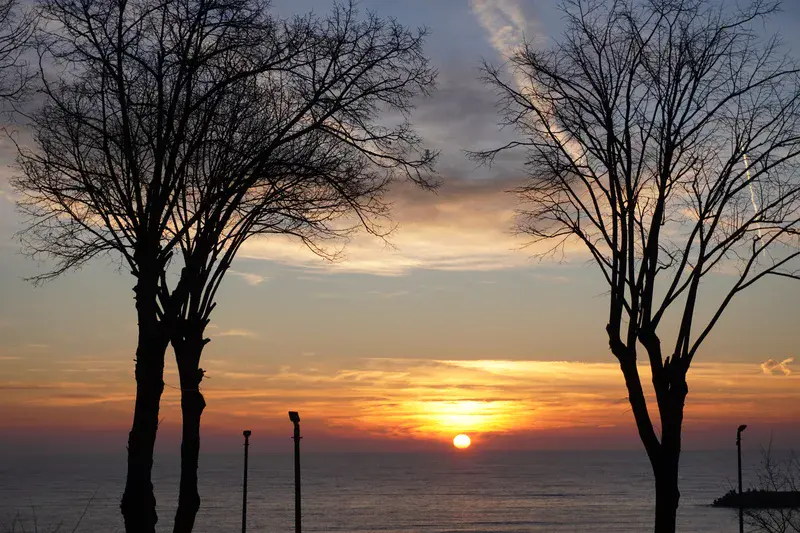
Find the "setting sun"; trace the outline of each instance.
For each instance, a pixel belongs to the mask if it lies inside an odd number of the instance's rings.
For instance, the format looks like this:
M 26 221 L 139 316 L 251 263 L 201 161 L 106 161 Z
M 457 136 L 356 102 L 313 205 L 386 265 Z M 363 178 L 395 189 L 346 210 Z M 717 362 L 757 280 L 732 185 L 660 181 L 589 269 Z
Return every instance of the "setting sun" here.
M 453 439 L 453 443 L 456 448 L 461 449 L 465 449 L 469 447 L 471 443 L 471 439 L 467 435 L 463 434 L 459 434 Z

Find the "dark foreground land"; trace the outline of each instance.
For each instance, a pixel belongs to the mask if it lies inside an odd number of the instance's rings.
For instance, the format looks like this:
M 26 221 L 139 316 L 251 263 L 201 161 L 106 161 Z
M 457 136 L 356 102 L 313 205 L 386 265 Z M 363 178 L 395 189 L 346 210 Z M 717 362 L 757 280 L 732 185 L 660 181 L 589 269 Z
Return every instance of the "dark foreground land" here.
M 722 497 L 717 499 L 713 502 L 713 506 L 717 507 L 738 508 L 740 505 L 745 508 L 756 509 L 777 508 L 800 508 L 800 491 L 774 491 L 752 490 L 753 489 L 742 492 L 741 497 L 736 490 L 731 490 Z

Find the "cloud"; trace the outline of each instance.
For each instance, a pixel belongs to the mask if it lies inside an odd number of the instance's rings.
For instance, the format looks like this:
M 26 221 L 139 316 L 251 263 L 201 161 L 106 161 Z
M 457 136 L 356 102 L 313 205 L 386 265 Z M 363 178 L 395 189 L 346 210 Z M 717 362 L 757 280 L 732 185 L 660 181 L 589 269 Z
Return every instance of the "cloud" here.
M 536 279 L 542 281 L 553 283 L 561 284 L 568 283 L 571 281 L 569 277 L 560 275 L 556 275 L 537 273 L 531 275 Z
M 250 379 L 263 378 L 267 376 L 267 375 L 263 373 L 243 372 L 221 372 L 214 375 L 214 377 L 219 377 L 235 379 L 239 380 L 242 379 Z
M 236 276 L 240 277 L 249 285 L 253 286 L 257 286 L 266 281 L 268 278 L 264 276 L 252 273 L 241 272 L 232 270 L 230 270 L 229 273 Z
M 789 376 L 793 373 L 789 366 L 795 359 L 791 357 L 781 361 L 777 361 L 772 359 L 765 360 L 760 366 L 764 374 Z
M 303 281 L 320 282 L 324 282 L 325 278 L 319 276 L 301 275 L 296 277 L 297 280 Z
M 329 293 L 325 292 L 327 293 L 318 293 L 314 294 L 314 298 L 318 299 L 327 300 L 343 299 L 344 297 L 343 295 L 336 293 Z
M 234 328 L 232 329 L 224 330 L 214 334 L 214 336 L 219 337 L 235 337 L 258 338 L 258 333 L 245 329 L 240 329 Z
M 105 388 L 108 384 L 104 383 L 94 383 L 82 382 L 62 381 L 54 382 L 46 381 L 40 382 L 6 381 L 0 383 L 0 391 L 45 391 L 68 390 L 85 390 L 89 389 L 98 390 Z
M 313 369 L 301 363 L 243 372 L 212 373 L 213 378 L 204 389 L 209 402 L 221 411 L 243 417 L 279 415 L 287 402 L 301 410 L 313 412 L 332 430 L 346 434 L 354 430 L 370 435 L 438 439 L 451 438 L 455 431 L 485 434 L 548 431 L 558 428 L 630 427 L 632 423 L 623 379 L 616 363 L 589 363 L 565 361 L 489 360 L 439 360 L 371 358 L 334 366 L 321 360 Z M 793 376 L 785 380 L 753 379 L 752 365 L 735 363 L 698 363 L 693 366 L 690 378 L 691 400 L 687 405 L 686 418 L 688 424 L 700 425 L 773 408 L 794 397 L 797 384 Z M 800 414 L 794 407 L 791 413 L 776 412 L 770 419 L 789 419 Z M 644 383 L 648 381 L 648 368 L 644 364 L 640 371 Z M 648 401 L 654 409 L 654 399 L 648 391 Z
M 404 290 L 398 290 L 396 291 L 370 291 L 370 294 L 377 296 L 381 298 L 389 299 L 394 298 L 401 296 L 408 295 L 410 291 Z
M 397 185 L 388 198 L 392 205 L 392 217 L 398 226 L 389 237 L 391 247 L 373 236 L 360 232 L 348 242 L 339 260 L 333 262 L 321 259 L 296 240 L 279 236 L 257 237 L 245 243 L 238 255 L 243 258 L 269 260 L 312 271 L 323 272 L 363 273 L 386 276 L 401 276 L 418 269 L 446 271 L 495 271 L 529 266 L 531 255 L 552 245 L 546 244 L 540 250 L 524 248 L 525 239 L 513 233 L 518 200 L 510 191 L 521 183 L 520 179 L 508 177 L 463 179 L 450 177 L 444 180 L 440 191 L 436 194 L 418 190 L 408 185 Z
M 465 158 L 463 149 L 488 149 L 516 138 L 516 133 L 511 129 L 502 130 L 498 125 L 497 95 L 494 89 L 479 78 L 474 61 L 470 60 L 468 65 L 446 65 L 437 78 L 437 89 L 431 98 L 424 99 L 417 104 L 414 116 L 414 126 L 429 147 L 440 151 L 437 167 L 442 175 L 455 175 L 474 172 L 474 165 Z M 491 169 L 481 169 L 493 172 L 508 168 L 522 168 L 525 160 L 502 154 L 495 162 Z
M 583 437 L 572 437 L 572 446 L 616 426 L 636 435 L 619 366 L 612 362 L 593 363 L 496 359 L 476 360 L 449 359 L 445 360 L 372 358 L 346 361 L 318 358 L 311 367 L 306 358 L 285 366 L 266 358 L 260 361 L 205 360 L 209 378 L 203 381 L 203 392 L 208 402 L 203 426 L 227 433 L 246 421 L 284 419 L 287 406 L 309 414 L 306 428 L 343 439 L 355 433 L 371 438 L 446 441 L 458 432 L 467 432 L 479 439 L 497 435 L 527 436 L 534 440 L 554 432 L 582 432 Z M 735 424 L 748 417 L 757 417 L 765 425 L 788 423 L 800 416 L 796 393 L 800 374 L 777 380 L 754 371 L 753 363 L 696 363 L 689 376 L 691 392 L 685 415 L 687 430 L 718 424 Z M 128 415 L 136 389 L 126 374 L 90 383 L 75 375 L 75 381 L 64 381 L 64 374 L 49 380 L 44 376 L 0 383 L 0 412 L 36 412 L 38 426 L 51 426 L 66 423 L 82 427 L 90 419 L 95 428 Z M 162 397 L 162 414 L 169 424 L 180 420 L 180 390 L 170 384 Z M 649 373 L 646 366 L 641 366 L 642 381 L 648 383 Z M 14 424 L 0 415 L 0 429 Z

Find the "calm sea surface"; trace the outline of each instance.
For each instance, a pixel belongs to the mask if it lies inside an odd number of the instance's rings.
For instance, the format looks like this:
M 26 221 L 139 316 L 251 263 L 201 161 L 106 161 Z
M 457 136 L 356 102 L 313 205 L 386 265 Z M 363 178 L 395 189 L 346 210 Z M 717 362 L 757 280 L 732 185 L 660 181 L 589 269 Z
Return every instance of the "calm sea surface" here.
M 418 532 L 444 533 L 449 532 L 642 532 L 651 531 L 653 488 L 647 460 L 640 452 L 548 452 L 470 453 L 432 454 L 307 454 L 303 456 L 303 530 L 307 532 L 395 533 Z M 25 531 L 33 531 L 32 518 L 35 513 L 39 532 L 52 531 L 59 523 L 70 532 L 95 490 L 78 532 L 122 531 L 118 505 L 124 481 L 124 458 L 105 456 L 85 457 L 0 458 L 0 531 L 5 531 L 16 514 L 25 522 Z M 685 452 L 682 458 L 682 496 L 678 530 L 685 533 L 735 532 L 738 528 L 735 511 L 708 507 L 713 499 L 723 494 L 735 481 L 736 458 L 734 452 Z M 250 457 L 248 512 L 248 532 L 293 532 L 293 479 L 291 455 L 254 455 Z M 195 530 L 201 532 L 235 532 L 241 529 L 241 455 L 203 455 L 200 470 L 202 506 Z M 178 488 L 178 462 L 176 457 L 158 457 L 154 480 L 158 497 L 160 531 L 170 530 Z M 758 460 L 758 454 L 746 458 L 748 478 Z

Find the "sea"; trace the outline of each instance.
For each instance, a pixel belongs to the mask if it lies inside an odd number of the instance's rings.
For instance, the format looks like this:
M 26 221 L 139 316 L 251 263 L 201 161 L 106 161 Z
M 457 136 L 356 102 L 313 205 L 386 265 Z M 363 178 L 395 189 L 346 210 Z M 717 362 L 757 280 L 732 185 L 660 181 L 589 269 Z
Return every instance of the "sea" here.
M 647 458 L 639 451 L 468 452 L 464 453 L 304 454 L 302 458 L 302 528 L 304 532 L 394 533 L 480 533 L 587 532 L 627 533 L 652 531 L 654 488 Z M 123 530 L 118 501 L 124 485 L 125 457 L 109 456 L 50 456 L 0 457 L 0 532 L 114 532 Z M 734 486 L 737 479 L 735 450 L 683 452 L 681 467 L 681 499 L 677 530 L 684 533 L 735 533 L 738 529 L 737 511 L 710 507 L 711 502 Z M 294 529 L 294 480 L 292 455 L 250 454 L 248 474 L 247 532 L 291 533 Z M 199 473 L 202 504 L 195 527 L 196 532 L 240 532 L 242 527 L 242 483 L 243 459 L 241 455 L 203 454 Z M 177 456 L 157 457 L 154 472 L 160 531 L 170 531 L 177 499 L 179 463 Z M 755 455 L 745 457 L 745 479 L 754 482 L 759 458 Z

